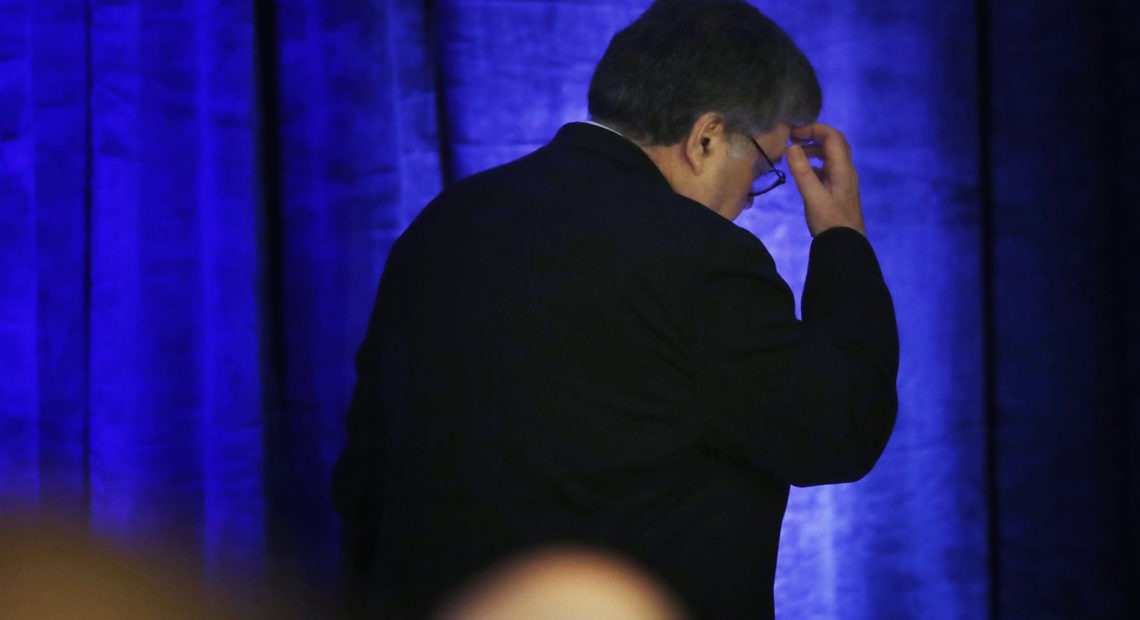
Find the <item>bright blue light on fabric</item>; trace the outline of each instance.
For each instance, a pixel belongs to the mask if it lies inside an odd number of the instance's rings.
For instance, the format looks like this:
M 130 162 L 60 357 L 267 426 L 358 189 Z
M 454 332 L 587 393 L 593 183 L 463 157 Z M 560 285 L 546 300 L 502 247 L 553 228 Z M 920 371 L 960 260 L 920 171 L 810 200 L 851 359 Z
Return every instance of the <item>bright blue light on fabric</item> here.
M 461 0 L 439 5 L 439 25 L 445 69 L 443 82 L 454 168 L 458 176 L 464 176 L 525 155 L 546 143 L 563 123 L 587 118 L 586 91 L 591 74 L 613 34 L 637 17 L 650 2 L 641 1 L 601 4 L 586 2 L 548 2 L 491 3 Z
M 0 388 L 0 514 L 40 504 L 71 512 L 85 505 L 84 450 L 86 335 L 84 262 L 86 229 L 84 197 L 84 69 L 73 60 L 84 56 L 85 31 L 82 6 L 49 7 L 29 2 L 4 6 L 0 36 L 5 67 L 0 73 L 0 226 L 0 284 L 2 344 L 6 370 Z
M 984 617 L 987 612 L 987 565 L 983 374 L 981 247 L 974 41 L 960 34 L 974 29 L 972 6 L 917 5 L 909 2 L 879 3 L 874 14 L 859 17 L 831 2 L 810 3 L 794 6 L 762 6 L 803 47 L 817 69 L 824 92 L 823 120 L 844 130 L 852 144 L 868 230 L 894 297 L 900 329 L 899 417 L 894 436 L 876 469 L 861 483 L 793 491 L 783 533 L 777 589 L 778 608 L 790 617 L 884 617 L 920 614 L 926 617 Z M 795 204 L 767 218 L 777 220 L 784 235 L 773 238 L 766 226 L 752 229 L 770 248 L 798 294 L 806 263 L 802 216 Z M 820 589 L 831 592 L 838 608 L 820 607 Z M 924 25 L 938 22 L 937 31 Z
M 0 76 L 0 199 L 0 290 L 4 303 L 0 308 L 0 343 L 5 359 L 6 379 L 0 385 L 0 505 L 22 505 L 38 499 L 38 430 L 34 419 L 24 413 L 38 409 L 37 348 L 36 344 L 37 281 L 35 271 L 26 267 L 36 254 L 34 172 L 34 159 L 30 157 L 35 138 L 32 128 L 33 97 L 29 86 L 33 69 L 28 51 L 31 42 L 25 27 L 29 20 L 29 8 L 22 4 L 5 10 L 10 19 L 0 19 L 0 57 L 10 58 Z
M 4 399 L 2 490 L 5 512 L 37 506 L 90 522 L 94 530 L 134 546 L 162 542 L 199 550 L 213 572 L 248 570 L 262 560 L 261 419 L 256 301 L 256 254 L 251 7 L 239 2 L 73 4 L 8 2 L 2 7 L 5 27 L 28 35 L 11 55 L 24 62 L 13 84 L 24 92 L 0 91 L 2 105 L 16 107 L 15 149 L 5 151 L 5 169 L 22 193 L 3 192 L 4 210 L 20 209 L 19 244 L 5 244 L 4 286 L 20 285 L 20 292 L 4 290 L 4 309 L 18 309 L 21 319 L 13 327 L 21 342 L 20 376 L 3 385 L 26 396 Z M 4 45 L 17 40 L 4 31 Z

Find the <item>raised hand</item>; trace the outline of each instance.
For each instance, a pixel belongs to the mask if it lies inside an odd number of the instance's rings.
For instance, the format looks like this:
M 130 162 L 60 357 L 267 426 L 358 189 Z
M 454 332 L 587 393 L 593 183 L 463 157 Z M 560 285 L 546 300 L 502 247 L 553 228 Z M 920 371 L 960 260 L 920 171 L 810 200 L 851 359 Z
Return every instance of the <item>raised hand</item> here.
M 799 192 L 803 198 L 805 217 L 810 232 L 813 237 L 830 228 L 842 226 L 852 228 L 865 235 L 865 228 L 861 211 L 857 174 L 852 162 L 850 146 L 842 133 L 834 128 L 818 122 L 793 128 L 791 134 L 793 145 L 787 149 L 785 156 Z M 817 158 L 823 161 L 823 166 L 813 168 L 808 158 Z

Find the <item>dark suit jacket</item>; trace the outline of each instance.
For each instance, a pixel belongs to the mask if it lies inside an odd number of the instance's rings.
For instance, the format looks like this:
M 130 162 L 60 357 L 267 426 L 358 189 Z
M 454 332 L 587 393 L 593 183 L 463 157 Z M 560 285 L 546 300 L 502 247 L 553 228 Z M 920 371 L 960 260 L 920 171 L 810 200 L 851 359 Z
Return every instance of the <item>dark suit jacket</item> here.
M 428 205 L 396 243 L 385 268 L 368 332 L 357 359 L 358 380 L 348 421 L 348 442 L 334 477 L 334 500 L 346 523 L 347 555 L 355 580 L 395 616 L 420 617 L 444 592 L 487 564 L 521 549 L 557 542 L 586 543 L 615 550 L 633 558 L 675 591 L 696 618 L 770 617 L 779 532 L 790 486 L 856 481 L 872 468 L 889 438 L 896 414 L 897 335 L 892 303 L 868 240 L 852 229 L 832 229 L 817 236 L 812 245 L 800 321 L 795 317 L 793 296 L 761 241 L 693 200 L 675 194 L 650 159 L 637 146 L 600 127 L 572 122 L 551 143 L 525 158 L 464 179 Z

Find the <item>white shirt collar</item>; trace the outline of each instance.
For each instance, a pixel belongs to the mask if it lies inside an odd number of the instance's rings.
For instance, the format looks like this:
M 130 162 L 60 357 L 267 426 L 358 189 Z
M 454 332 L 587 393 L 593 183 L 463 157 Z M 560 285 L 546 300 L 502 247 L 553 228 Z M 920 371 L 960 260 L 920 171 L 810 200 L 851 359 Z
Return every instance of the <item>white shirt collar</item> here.
M 603 128 L 612 132 L 624 138 L 624 136 L 619 132 L 610 127 L 596 122 L 592 120 L 587 119 L 582 122 Z

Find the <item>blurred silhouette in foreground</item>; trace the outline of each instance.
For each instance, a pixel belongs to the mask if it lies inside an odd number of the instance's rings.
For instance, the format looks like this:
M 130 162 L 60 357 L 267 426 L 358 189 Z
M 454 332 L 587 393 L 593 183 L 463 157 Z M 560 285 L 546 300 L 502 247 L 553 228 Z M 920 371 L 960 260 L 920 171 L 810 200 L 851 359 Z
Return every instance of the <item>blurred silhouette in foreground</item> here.
M 579 547 L 559 547 L 536 551 L 517 556 L 491 568 L 452 597 L 435 616 L 436 620 L 583 620 L 587 619 L 658 620 L 682 620 L 685 616 L 679 605 L 669 593 L 637 567 L 613 555 Z
M 98 541 L 74 526 L 23 522 L 19 523 L 0 523 L 0 618 L 7 620 L 44 620 L 57 619 L 112 620 L 155 619 L 174 620 L 195 618 L 227 619 L 240 617 L 217 597 L 207 597 L 198 575 L 189 563 L 172 562 L 155 554 L 137 555 L 127 553 L 107 543 Z
M 0 524 L 0 620 L 82 619 L 87 620 L 200 619 L 336 617 L 329 609 L 314 615 L 313 608 L 303 608 L 264 596 L 267 592 L 206 591 L 195 562 L 187 561 L 176 552 L 135 554 L 94 538 L 77 526 L 26 522 Z M 578 547 L 556 547 L 518 555 L 485 571 L 444 602 L 435 620 L 569 620 L 573 619 L 682 620 L 685 616 L 672 596 L 640 569 L 613 555 Z

